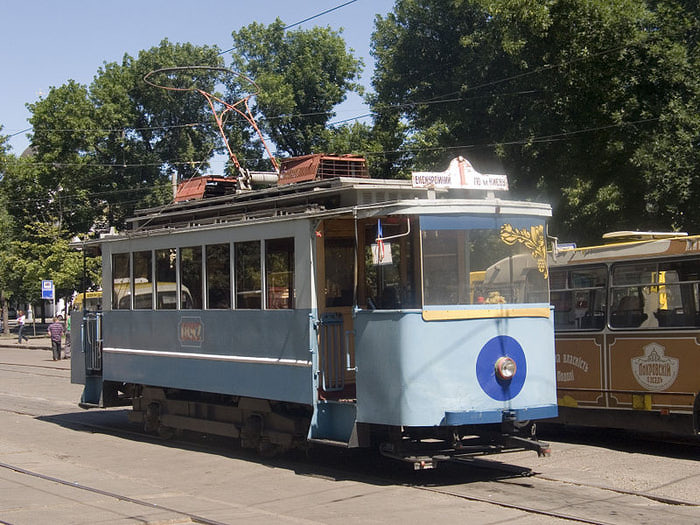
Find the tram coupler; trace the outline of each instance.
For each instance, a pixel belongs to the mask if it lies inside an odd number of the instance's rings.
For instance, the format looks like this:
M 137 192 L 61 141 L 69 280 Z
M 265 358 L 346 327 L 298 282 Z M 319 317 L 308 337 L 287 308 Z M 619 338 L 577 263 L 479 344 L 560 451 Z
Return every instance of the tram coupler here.
M 397 450 L 393 444 L 389 443 L 382 443 L 379 447 L 379 451 L 382 456 L 392 459 L 411 464 L 414 470 L 427 470 L 437 468 L 437 463 L 441 460 L 449 460 L 449 457 L 443 457 L 437 458 L 431 455 L 414 454 Z
M 551 454 L 551 448 L 550 444 L 533 439 L 512 435 L 504 436 L 504 442 L 508 448 L 519 448 L 536 451 L 538 457 L 549 457 Z
M 551 453 L 551 448 L 549 444 L 539 441 L 535 439 L 536 427 L 534 423 L 528 421 L 520 422 L 516 419 L 516 412 L 511 410 L 505 410 L 503 414 L 501 429 L 504 436 L 505 442 L 508 447 L 512 446 L 529 450 L 533 450 L 537 452 L 538 457 L 548 457 Z

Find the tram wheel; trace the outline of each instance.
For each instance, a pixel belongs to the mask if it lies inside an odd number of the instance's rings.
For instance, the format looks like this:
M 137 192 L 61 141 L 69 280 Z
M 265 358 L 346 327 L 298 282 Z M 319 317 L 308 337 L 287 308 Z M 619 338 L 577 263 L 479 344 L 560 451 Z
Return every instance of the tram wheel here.
M 147 407 L 144 416 L 144 431 L 148 433 L 154 433 L 159 430 L 160 422 L 160 405 L 157 403 L 150 403 Z
M 518 421 L 514 422 L 514 427 L 521 435 L 525 436 L 534 437 L 536 434 L 536 425 L 533 421 L 529 420 L 524 420 L 522 421 Z
M 172 439 L 176 434 L 176 429 L 172 427 L 161 424 L 159 424 L 157 430 L 157 435 L 163 439 L 168 440 Z

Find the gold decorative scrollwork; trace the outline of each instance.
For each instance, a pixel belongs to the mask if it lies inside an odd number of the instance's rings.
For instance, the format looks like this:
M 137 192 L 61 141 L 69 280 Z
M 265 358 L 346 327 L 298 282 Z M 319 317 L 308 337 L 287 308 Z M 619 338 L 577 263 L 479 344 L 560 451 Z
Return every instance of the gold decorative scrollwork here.
M 502 242 L 510 246 L 516 243 L 524 244 L 531 252 L 532 256 L 537 262 L 538 269 L 543 275 L 546 280 L 548 277 L 548 270 L 546 262 L 546 248 L 543 225 L 530 226 L 529 230 L 526 228 L 519 229 L 514 227 L 510 224 L 503 224 L 500 229 L 500 235 Z

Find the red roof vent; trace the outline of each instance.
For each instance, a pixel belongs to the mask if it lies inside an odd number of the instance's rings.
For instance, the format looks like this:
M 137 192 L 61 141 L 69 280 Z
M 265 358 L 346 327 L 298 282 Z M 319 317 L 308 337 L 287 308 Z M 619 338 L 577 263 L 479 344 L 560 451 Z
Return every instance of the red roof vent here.
M 350 155 L 336 156 L 320 154 L 313 154 L 304 156 L 282 159 L 278 185 L 282 185 L 300 182 L 340 177 L 369 178 L 365 157 Z
M 207 176 L 194 177 L 179 184 L 177 190 L 174 202 L 181 202 L 231 194 L 235 193 L 236 187 L 236 179 L 218 176 L 209 175 Z

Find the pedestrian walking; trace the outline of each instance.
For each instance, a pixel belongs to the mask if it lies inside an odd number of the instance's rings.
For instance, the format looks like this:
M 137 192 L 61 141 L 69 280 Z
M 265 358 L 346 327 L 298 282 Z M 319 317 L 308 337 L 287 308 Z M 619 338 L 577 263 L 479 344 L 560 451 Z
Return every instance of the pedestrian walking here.
M 29 340 L 23 333 L 24 328 L 26 319 L 24 311 L 18 309 L 17 314 L 18 336 L 18 344 L 22 343 L 23 339 L 27 341 Z
M 64 332 L 65 331 L 63 323 L 56 317 L 53 318 L 53 323 L 49 325 L 48 330 L 51 340 L 52 352 L 52 356 L 54 361 L 61 359 L 61 339 Z
M 66 321 L 65 344 L 64 359 L 69 359 L 71 355 L 71 317 L 70 313 L 68 313 Z

